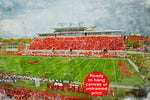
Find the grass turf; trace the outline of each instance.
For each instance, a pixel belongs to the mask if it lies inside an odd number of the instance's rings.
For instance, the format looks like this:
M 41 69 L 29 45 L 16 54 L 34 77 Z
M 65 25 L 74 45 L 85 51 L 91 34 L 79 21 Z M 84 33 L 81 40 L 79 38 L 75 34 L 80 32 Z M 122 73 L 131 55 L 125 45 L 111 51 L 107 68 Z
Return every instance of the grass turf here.
M 74 81 L 83 82 L 88 74 L 95 71 L 104 73 L 108 78 L 109 79 L 109 83 L 112 84 L 127 85 L 138 86 L 145 85 L 142 78 L 140 76 L 134 69 L 127 60 L 123 59 L 109 59 L 93 58 L 95 59 L 89 58 L 58 58 L 40 57 L 36 57 L 16 56 L 2 56 L 4 57 L 0 57 L 0 71 L 2 71 L 6 73 L 9 73 L 10 69 L 12 72 L 12 74 L 19 74 L 24 75 L 22 74 L 28 73 L 29 76 L 37 77 L 39 71 L 41 79 L 42 77 L 42 75 L 45 74 L 45 78 L 52 79 L 70 80 L 74 79 Z M 118 63 L 118 61 L 125 61 L 132 72 L 132 73 L 134 76 L 133 78 L 132 76 L 128 77 L 122 76 L 121 73 Z M 28 61 L 40 61 L 40 64 L 28 64 Z M 17 65 L 16 63 L 17 61 Z

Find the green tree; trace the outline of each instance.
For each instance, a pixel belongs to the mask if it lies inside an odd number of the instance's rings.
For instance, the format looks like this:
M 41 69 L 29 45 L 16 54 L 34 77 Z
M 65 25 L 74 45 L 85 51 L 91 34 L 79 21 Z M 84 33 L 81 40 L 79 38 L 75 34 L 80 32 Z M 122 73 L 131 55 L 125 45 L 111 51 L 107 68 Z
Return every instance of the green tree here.
M 136 41 L 127 41 L 129 40 L 125 41 L 126 46 L 129 47 L 138 48 L 139 47 L 139 43 Z
M 136 48 L 138 48 L 139 47 L 139 43 L 136 41 L 134 41 L 133 47 Z

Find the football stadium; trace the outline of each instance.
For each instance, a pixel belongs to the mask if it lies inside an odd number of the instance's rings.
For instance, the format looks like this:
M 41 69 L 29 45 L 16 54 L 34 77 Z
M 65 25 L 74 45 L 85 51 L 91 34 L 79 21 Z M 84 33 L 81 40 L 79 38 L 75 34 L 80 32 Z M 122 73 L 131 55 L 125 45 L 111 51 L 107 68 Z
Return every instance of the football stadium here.
M 53 33 L 42 33 L 38 34 L 38 37 L 33 40 L 27 47 L 27 45 L 20 51 L 15 55 L 0 55 L 0 67 L 1 75 L 0 73 L 1 81 L 1 93 L 5 90 L 9 94 L 11 98 L 18 98 L 17 100 L 21 100 L 19 98 L 29 99 L 35 99 L 39 98 L 45 100 L 82 100 L 88 100 L 92 99 L 96 100 L 103 99 L 118 99 L 119 97 L 128 95 L 131 90 L 135 96 L 142 95 L 144 93 L 139 91 L 140 87 L 146 86 L 145 76 L 140 73 L 139 68 L 139 64 L 137 60 L 140 62 L 143 56 L 143 52 L 134 52 L 126 50 L 124 37 L 121 30 L 95 31 L 93 31 L 96 26 L 90 28 L 86 27 L 70 27 L 54 28 Z M 108 91 L 103 96 L 99 97 L 93 97 L 86 93 L 84 86 L 84 81 L 87 75 L 93 72 L 99 72 L 104 73 L 107 77 L 109 81 L 109 87 Z M 145 57 L 149 60 L 149 54 L 145 53 Z

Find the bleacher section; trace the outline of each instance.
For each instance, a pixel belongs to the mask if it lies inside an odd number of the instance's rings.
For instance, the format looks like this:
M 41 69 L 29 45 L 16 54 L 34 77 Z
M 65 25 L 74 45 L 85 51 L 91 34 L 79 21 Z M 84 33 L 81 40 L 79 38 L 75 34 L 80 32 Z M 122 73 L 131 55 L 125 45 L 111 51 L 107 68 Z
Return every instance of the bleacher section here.
M 27 50 L 25 50 L 19 53 L 20 54 L 32 56 L 38 56 L 55 57 L 71 57 L 69 56 L 77 57 L 81 56 L 88 57 L 106 57 L 104 58 L 113 57 L 118 57 L 118 55 L 122 56 L 123 58 L 125 55 L 125 51 L 124 43 L 122 35 L 92 35 L 94 36 L 70 37 L 56 37 L 58 38 L 50 37 L 40 37 L 34 40 L 27 48 Z M 109 51 L 104 52 L 104 49 L 106 49 Z
M 77 50 L 104 50 L 102 49 L 107 48 L 109 50 L 125 50 L 123 39 L 123 37 L 121 36 L 115 36 L 109 35 L 111 36 L 96 36 L 80 37 L 66 37 L 50 38 L 38 38 L 33 41 L 28 47 L 29 50 L 53 50 L 51 49 L 60 50 L 70 50 L 68 49 Z

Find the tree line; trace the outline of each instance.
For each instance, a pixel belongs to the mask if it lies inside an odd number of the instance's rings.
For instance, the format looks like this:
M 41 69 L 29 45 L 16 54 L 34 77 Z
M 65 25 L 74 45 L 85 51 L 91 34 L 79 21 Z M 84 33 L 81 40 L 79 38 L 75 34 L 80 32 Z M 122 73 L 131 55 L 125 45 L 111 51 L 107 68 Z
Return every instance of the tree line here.
M 0 38 L 0 42 L 5 43 L 18 43 L 21 44 L 30 43 L 35 39 L 23 39 L 25 38 L 19 39 L 6 39 Z

